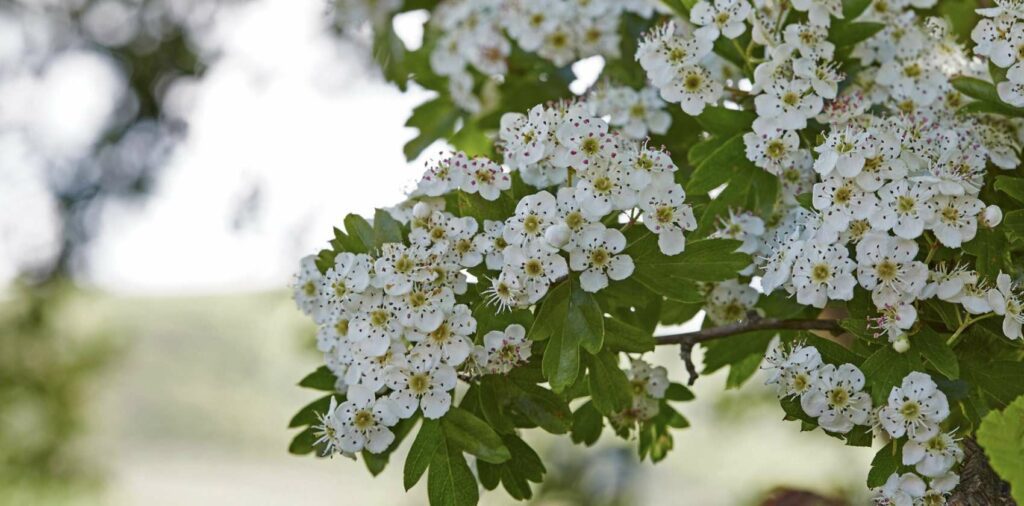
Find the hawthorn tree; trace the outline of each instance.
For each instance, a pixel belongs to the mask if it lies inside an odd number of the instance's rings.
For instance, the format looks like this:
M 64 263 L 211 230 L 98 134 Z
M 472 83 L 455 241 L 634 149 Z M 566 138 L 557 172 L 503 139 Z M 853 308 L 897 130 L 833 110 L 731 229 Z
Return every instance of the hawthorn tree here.
M 515 499 L 528 499 L 546 472 L 543 461 L 520 436 L 529 428 L 562 435 L 590 447 L 607 431 L 635 443 L 640 457 L 661 461 L 672 447 L 672 431 L 689 425 L 674 405 L 694 399 L 689 388 L 642 358 L 658 345 L 679 346 L 684 381 L 728 367 L 728 385 L 741 385 L 762 368 L 785 416 L 807 430 L 821 429 L 842 444 L 879 448 L 866 480 L 880 504 L 1009 504 L 1024 499 L 1024 349 L 1021 336 L 1024 233 L 1024 185 L 1019 158 L 1024 76 L 1024 5 L 1009 1 L 986 7 L 968 2 L 839 0 L 563 1 L 518 0 L 384 1 L 344 0 L 337 7 L 340 29 L 370 34 L 384 75 L 403 89 L 412 82 L 438 95 L 415 109 L 407 124 L 420 132 L 404 149 L 410 160 L 439 138 L 454 148 L 432 160 L 408 199 L 369 218 L 347 215 L 326 249 L 303 259 L 293 287 L 296 303 L 318 323 L 317 343 L 326 363 L 300 384 L 329 392 L 294 416 L 292 452 L 359 457 L 377 475 L 400 444 L 410 445 L 403 474 L 407 490 L 426 474 L 430 504 L 470 505 L 500 484 Z M 392 29 L 392 17 L 419 8 L 430 12 L 421 48 L 408 50 Z M 604 59 L 600 79 L 583 97 L 571 96 L 572 63 L 596 55 Z M 659 329 L 702 317 L 701 331 L 668 335 Z M 689 357 L 697 345 L 705 349 L 702 372 Z

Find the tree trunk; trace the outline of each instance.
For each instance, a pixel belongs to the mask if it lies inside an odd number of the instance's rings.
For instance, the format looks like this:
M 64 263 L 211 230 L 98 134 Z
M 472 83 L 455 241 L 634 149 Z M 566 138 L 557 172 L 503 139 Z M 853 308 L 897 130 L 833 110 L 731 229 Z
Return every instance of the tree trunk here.
M 946 503 L 951 506 L 1009 506 L 1017 504 L 1010 495 L 1010 486 L 999 477 L 991 467 L 982 449 L 973 438 L 963 438 L 962 443 L 965 454 L 965 459 L 961 467 L 961 478 L 960 485 Z

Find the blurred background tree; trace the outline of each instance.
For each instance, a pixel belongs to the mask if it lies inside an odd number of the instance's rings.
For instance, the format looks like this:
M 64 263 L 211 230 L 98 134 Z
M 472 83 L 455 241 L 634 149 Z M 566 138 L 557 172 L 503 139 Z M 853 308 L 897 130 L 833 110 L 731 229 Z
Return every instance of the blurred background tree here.
M 225 0 L 19 0 L 0 3 L 0 85 L 12 89 L 46 85 L 50 76 L 67 73 L 67 89 L 58 89 L 56 108 L 79 98 L 78 89 L 100 93 L 94 123 L 71 136 L 54 138 L 52 129 L 37 128 L 37 110 L 19 110 L 16 103 L 3 104 L 7 110 L 0 118 L 0 144 L 5 152 L 1 176 L 17 181 L 37 177 L 42 190 L 53 196 L 55 231 L 37 244 L 12 243 L 17 234 L 4 230 L 7 260 L 13 263 L 17 281 L 0 306 L 0 465 L 0 490 L 44 490 L 53 485 L 69 488 L 98 483 L 96 469 L 81 452 L 77 440 L 83 430 L 83 415 L 89 384 L 117 352 L 116 339 L 106 334 L 83 335 L 59 321 L 73 292 L 79 290 L 71 280 L 81 270 L 87 245 L 103 224 L 99 218 L 102 206 L 113 199 L 145 199 L 174 146 L 187 134 L 187 124 L 171 105 L 175 88 L 199 77 L 216 55 L 201 43 L 216 10 Z M 79 120 L 72 115 L 60 121 Z

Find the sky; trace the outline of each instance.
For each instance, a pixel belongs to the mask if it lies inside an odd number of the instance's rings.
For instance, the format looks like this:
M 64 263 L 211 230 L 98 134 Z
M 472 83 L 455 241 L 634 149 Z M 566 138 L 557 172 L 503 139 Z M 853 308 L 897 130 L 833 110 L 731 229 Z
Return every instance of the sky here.
M 254 0 L 221 10 L 202 44 L 218 49 L 219 56 L 200 80 L 177 82 L 169 94 L 168 110 L 188 120 L 188 134 L 162 171 L 151 195 L 138 201 L 112 201 L 103 205 L 101 233 L 89 247 L 87 268 L 79 281 L 104 290 L 129 294 L 199 294 L 274 289 L 286 285 L 301 256 L 320 250 L 347 213 L 371 214 L 374 208 L 394 205 L 414 186 L 426 163 L 446 147 L 438 142 L 412 163 L 405 160 L 401 148 L 416 132 L 403 126 L 412 109 L 434 93 L 413 87 L 404 93 L 382 80 L 363 42 L 344 40 L 327 33 L 324 4 L 316 1 Z M 89 147 L 98 128 L 109 117 L 124 84 L 109 63 L 92 53 L 69 53 L 38 75 L 29 72 L 0 82 L 0 216 L 0 269 L 0 286 L 11 279 L 24 255 L 38 255 L 56 240 L 54 203 L 46 193 L 35 150 L 76 154 Z M 396 32 L 412 47 L 418 47 L 426 14 L 413 11 L 395 19 Z M 603 64 L 597 57 L 573 65 L 581 78 L 571 88 L 581 94 L 596 78 Z M 0 39 L 0 67 L 20 55 L 16 38 Z M 31 138 L 26 150 L 23 136 Z

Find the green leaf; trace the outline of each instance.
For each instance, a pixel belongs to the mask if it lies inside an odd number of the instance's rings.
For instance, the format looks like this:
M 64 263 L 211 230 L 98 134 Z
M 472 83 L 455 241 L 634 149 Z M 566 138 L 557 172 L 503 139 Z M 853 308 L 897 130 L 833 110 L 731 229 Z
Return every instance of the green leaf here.
M 995 87 L 992 83 L 976 78 L 964 76 L 952 78 L 951 83 L 955 89 L 968 96 L 975 99 L 997 104 L 1001 102 Z
M 756 373 L 763 359 L 763 355 L 750 355 L 731 365 L 726 382 L 726 388 L 729 389 L 739 388 Z
M 689 401 L 695 399 L 695 397 L 691 390 L 682 384 L 674 383 L 670 383 L 665 396 L 666 400 L 682 402 L 683 401 Z
M 900 385 L 904 377 L 912 371 L 908 353 L 897 353 L 892 346 L 882 346 L 861 364 L 861 369 L 867 381 L 875 405 L 880 405 L 884 403 L 893 387 Z
M 843 15 L 844 19 L 852 21 L 861 15 L 868 7 L 871 3 L 871 0 L 843 0 Z
M 394 435 L 394 439 L 385 451 L 380 453 L 372 453 L 364 449 L 361 453 L 365 465 L 373 476 L 379 475 L 386 467 L 389 462 L 390 456 L 401 443 L 411 430 L 417 421 L 418 416 L 400 420 L 391 430 Z
M 999 475 L 1010 484 L 1011 493 L 1017 503 L 1024 504 L 1024 396 L 1020 396 L 1001 412 L 993 411 L 985 416 L 977 432 L 978 441 L 983 448 L 991 466 Z
M 598 411 L 607 416 L 620 412 L 628 408 L 632 401 L 632 394 L 631 385 L 626 375 L 618 365 L 618 355 L 607 351 L 603 351 L 590 358 L 588 379 L 589 391 L 594 405 Z
M 704 194 L 717 187 L 728 182 L 740 167 L 752 166 L 751 162 L 746 158 L 744 141 L 740 133 L 726 140 L 716 149 L 702 160 L 696 167 L 685 188 L 686 192 L 690 194 Z
M 379 249 L 385 243 L 403 243 L 402 225 L 396 220 L 386 211 L 381 209 L 377 209 L 374 214 L 373 227 L 375 239 L 374 245 Z
M 442 95 L 416 107 L 407 121 L 405 126 L 419 129 L 419 133 L 411 140 L 407 142 L 403 148 L 407 161 L 415 160 L 430 144 L 440 139 L 452 135 L 456 123 L 460 115 L 458 108 L 446 96 Z
M 299 382 L 299 386 L 312 389 L 334 392 L 337 379 L 333 373 L 325 366 L 321 366 L 316 370 L 305 377 Z
M 749 130 L 756 116 L 753 111 L 729 109 L 717 106 L 707 106 L 701 114 L 696 117 L 697 121 L 706 131 L 719 136 L 740 138 L 741 151 L 743 151 L 741 134 Z
M 961 364 L 961 374 L 968 382 L 980 388 L 994 399 L 1001 405 L 1007 405 L 1019 396 L 1024 394 L 1024 370 L 1024 362 L 1008 361 L 985 361 L 973 361 Z
M 666 290 L 666 284 L 675 283 L 682 279 L 694 281 L 719 281 L 735 278 L 737 273 L 752 263 L 749 255 L 735 251 L 741 245 L 740 241 L 728 239 L 706 239 L 692 242 L 686 245 L 684 252 L 673 256 L 667 256 L 660 253 L 655 236 L 649 236 L 626 249 L 633 258 L 636 268 L 633 276 L 642 283 L 660 293 Z
M 1018 209 L 1005 214 L 1001 226 L 1006 233 L 1009 240 L 1015 242 L 1020 242 L 1024 241 L 1024 209 Z
M 573 424 L 571 434 L 571 438 L 574 443 L 590 446 L 594 444 L 599 438 L 603 427 L 603 418 L 601 414 L 594 406 L 593 402 L 587 402 L 578 408 L 573 414 Z
M 709 374 L 726 366 L 739 363 L 754 355 L 759 359 L 763 358 L 768 345 L 777 333 L 776 331 L 756 331 L 737 336 L 733 339 L 714 341 L 710 341 L 704 344 L 706 351 L 704 358 L 704 370 L 701 374 Z
M 392 23 L 388 22 L 374 27 L 373 55 L 387 80 L 396 84 L 401 91 L 406 91 L 409 74 L 409 69 L 406 63 L 407 49 L 402 41 L 397 35 L 393 28 Z
M 917 333 L 909 338 L 913 349 L 917 349 L 926 360 L 942 374 L 950 379 L 959 379 L 959 363 L 953 349 L 946 344 L 947 336 L 939 334 L 928 327 L 924 327 Z
M 880 31 L 886 26 L 882 23 L 868 22 L 844 22 L 842 23 L 836 23 L 829 31 L 828 36 L 828 40 L 834 43 L 837 48 L 852 46 L 869 38 Z
M 475 506 L 479 500 L 479 491 L 477 485 L 477 481 L 458 447 L 451 440 L 446 440 L 433 454 L 429 467 L 428 478 L 428 497 L 430 506 Z
M 411 446 L 405 462 L 403 473 L 403 482 L 406 491 L 410 490 L 419 480 L 429 465 L 434 455 L 444 443 L 444 439 L 440 424 L 437 420 L 424 419 L 416 438 Z
M 320 398 L 303 407 L 293 417 L 290 421 L 288 427 L 293 428 L 308 425 L 312 425 L 318 423 L 318 415 L 326 413 L 329 409 L 331 397 L 340 398 L 339 403 L 344 401 L 343 396 L 332 394 Z
M 502 192 L 498 199 L 494 201 L 489 201 L 483 197 L 478 193 L 468 193 L 461 190 L 457 192 L 459 209 L 461 216 L 468 217 L 473 217 L 479 221 L 486 220 L 503 221 L 514 212 L 515 204 L 512 200 L 508 192 Z
M 571 427 L 572 413 L 567 403 L 553 392 L 537 385 L 517 382 L 514 385 L 511 403 L 512 408 L 543 429 L 553 434 L 565 434 Z
M 1024 203 L 1024 178 L 1001 175 L 996 177 L 994 188 L 1005 193 L 1020 203 Z
M 543 355 L 542 369 L 553 390 L 560 392 L 575 381 L 579 371 L 581 346 L 592 354 L 598 352 L 602 347 L 605 333 L 603 312 L 592 295 L 581 288 L 574 278 L 568 278 L 549 292 L 536 316 L 534 324 L 530 330 L 530 338 L 534 340 L 549 339 Z
M 872 488 L 883 486 L 890 476 L 898 471 L 901 459 L 900 451 L 899 453 L 896 441 L 891 441 L 880 450 L 872 460 L 870 469 L 867 478 L 867 487 Z
M 376 248 L 376 240 L 373 228 L 365 219 L 358 215 L 354 214 L 349 214 L 344 219 L 344 223 L 348 236 L 357 246 L 359 251 L 352 251 L 356 253 L 368 253 L 372 251 Z
M 977 258 L 974 267 L 977 272 L 990 279 L 996 279 L 999 273 L 1004 271 L 1004 257 L 1008 252 L 1005 235 L 992 229 L 979 228 L 974 239 L 962 245 L 962 250 Z
M 454 443 L 463 450 L 476 456 L 480 459 L 493 464 L 497 464 L 507 461 L 511 456 L 508 449 L 504 446 L 498 434 L 485 422 L 465 409 L 453 406 L 441 419 L 442 430 L 449 441 Z
M 298 433 L 292 440 L 288 449 L 289 453 L 297 455 L 306 455 L 311 453 L 315 450 L 314 445 L 318 438 L 315 434 L 315 429 L 308 427 L 307 428 Z
M 651 333 L 622 321 L 616 318 L 605 318 L 605 333 L 604 348 L 614 352 L 639 353 L 643 353 L 655 350 L 655 341 Z

